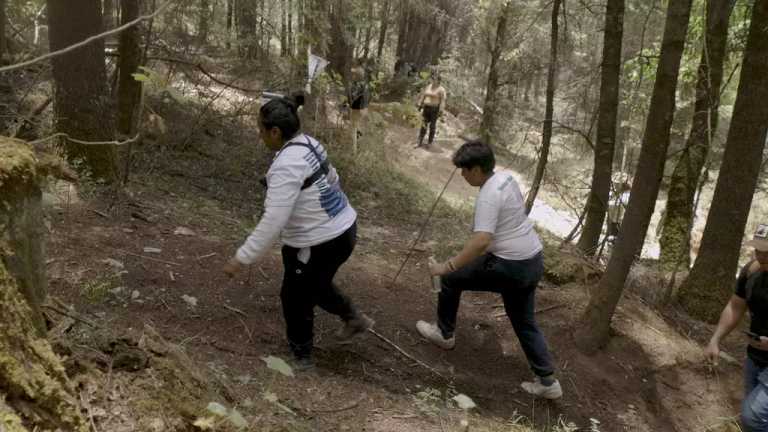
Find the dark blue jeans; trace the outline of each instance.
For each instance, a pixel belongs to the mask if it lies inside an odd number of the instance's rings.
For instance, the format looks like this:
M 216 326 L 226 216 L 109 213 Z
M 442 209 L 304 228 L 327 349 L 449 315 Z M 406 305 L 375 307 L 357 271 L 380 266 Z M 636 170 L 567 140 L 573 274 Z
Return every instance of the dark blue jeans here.
M 764 367 L 758 367 L 748 356 L 745 365 L 744 379 L 745 391 L 745 398 L 742 403 L 741 416 L 742 428 L 744 432 L 768 432 L 768 368 Z
M 543 274 L 543 257 L 541 253 L 529 259 L 515 261 L 502 259 L 490 254 L 486 254 L 454 272 L 444 275 L 438 301 L 438 326 L 445 337 L 453 336 L 462 291 L 487 291 L 501 294 L 507 315 L 517 336 L 531 368 L 536 375 L 544 377 L 554 374 L 554 368 L 544 336 L 536 324 L 534 315 L 535 305 L 535 290 Z

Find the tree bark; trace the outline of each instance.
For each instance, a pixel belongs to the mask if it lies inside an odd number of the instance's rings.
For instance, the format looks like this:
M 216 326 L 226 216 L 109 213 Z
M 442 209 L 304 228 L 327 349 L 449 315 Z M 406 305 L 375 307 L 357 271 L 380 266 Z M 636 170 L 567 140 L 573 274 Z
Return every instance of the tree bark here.
M 287 15 L 286 19 L 287 25 L 287 37 L 286 35 L 287 42 L 286 55 L 293 56 L 294 52 L 294 47 L 293 24 L 292 26 L 293 18 L 293 4 L 292 0 L 287 0 Z
M 115 0 L 103 0 L 102 10 L 103 22 L 103 29 L 107 30 L 111 29 L 115 27 Z
M 536 170 L 532 184 L 527 196 L 525 206 L 526 214 L 529 214 L 533 206 L 540 186 L 544 176 L 552 135 L 553 110 L 554 94 L 556 82 L 557 65 L 558 29 L 558 22 L 561 0 L 554 0 L 551 21 L 551 33 L 550 60 L 548 69 L 547 82 L 545 114 L 545 118 L 543 124 L 542 145 Z
M 53 58 L 52 62 L 55 85 L 55 112 L 56 130 L 76 139 L 86 141 L 113 141 L 115 128 L 114 109 L 107 86 L 103 38 L 85 46 Z M 70 0 L 66 1 L 48 0 L 47 5 L 49 24 L 49 42 L 51 51 L 62 49 L 93 35 L 100 33 L 102 25 L 101 4 L 95 0 Z M 93 146 L 78 144 L 64 138 L 66 158 L 82 172 L 88 173 L 95 179 L 101 179 L 108 183 L 115 181 L 115 147 L 102 145 Z
M 119 40 L 119 49 L 120 55 L 118 63 L 119 72 L 118 91 L 118 115 L 117 128 L 118 132 L 126 136 L 134 134 L 137 117 L 138 106 L 141 98 L 141 82 L 135 80 L 132 74 L 137 72 L 141 61 L 140 30 L 139 26 L 133 26 L 120 33 Z M 140 7 L 139 0 L 120 0 L 122 25 L 139 17 Z
M 44 337 L 45 327 L 39 308 L 45 293 L 43 238 L 44 231 L 40 187 L 46 172 L 39 164 L 36 156 L 28 145 L 20 141 L 7 138 L 0 138 L 0 178 L 4 179 L 0 187 L 0 313 L 4 323 L 0 332 L 0 381 L 3 389 L 4 403 L 0 408 L 4 426 L 19 425 L 11 430 L 28 430 L 20 426 L 22 422 L 32 430 L 60 430 L 85 432 L 88 428 L 80 413 L 78 404 L 60 361 Z
M 363 45 L 363 49 L 362 58 L 365 59 L 369 58 L 371 39 L 372 41 L 372 33 L 374 18 L 374 1 L 369 1 L 369 7 L 367 17 L 366 27 Z
M 391 1 L 392 0 L 385 0 L 382 4 L 380 24 L 379 35 L 377 47 L 377 60 L 380 61 L 381 59 L 386 41 L 387 32 L 388 30 Z
M 496 37 L 490 55 L 490 62 L 486 92 L 486 98 L 484 104 L 481 122 L 481 133 L 482 139 L 489 145 L 493 147 L 496 143 L 495 137 L 497 133 L 496 122 L 496 114 L 498 106 L 499 68 L 499 64 L 505 45 L 507 38 L 507 25 L 512 6 L 512 1 L 507 1 L 500 11 L 496 31 Z
M 287 49 L 287 37 L 286 14 L 286 0 L 280 0 L 280 48 L 280 56 L 283 57 L 286 55 Z
M 690 264 L 690 235 L 694 217 L 694 199 L 704 165 L 708 156 L 711 139 L 717 130 L 720 94 L 727 43 L 729 18 L 736 0 L 708 0 L 707 5 L 707 18 L 705 44 L 702 51 L 697 80 L 695 105 L 691 129 L 685 146 L 675 166 L 670 182 L 665 216 L 662 222 L 661 249 L 661 261 L 664 268 L 669 271 L 682 269 L 688 271 Z
M 235 0 L 226 0 L 226 48 L 229 49 L 231 48 L 231 44 L 230 40 L 232 36 L 233 21 L 234 9 L 233 4 Z
M 7 50 L 6 45 L 5 25 L 6 19 L 6 0 L 0 0 L 0 64 L 3 64 L 3 59 L 5 55 Z
M 586 206 L 586 219 L 577 246 L 584 254 L 591 256 L 596 252 L 606 213 L 610 191 L 613 159 L 615 150 L 617 118 L 619 99 L 623 29 L 623 21 L 625 4 L 625 0 L 608 0 L 606 8 L 605 28 L 603 42 L 602 66 L 597 136 L 594 152 L 594 162 L 592 182 L 590 192 Z
M 670 0 L 668 8 L 659 62 L 637 169 L 637 175 L 632 185 L 630 202 L 620 229 L 618 241 L 609 261 L 606 271 L 591 297 L 581 321 L 582 325 L 577 333 L 577 341 L 580 347 L 590 353 L 605 345 L 609 340 L 610 322 L 622 293 L 628 272 L 642 248 L 661 182 L 675 106 L 675 96 L 681 59 L 689 22 L 692 0 Z
M 198 43 L 203 44 L 203 45 L 207 42 L 209 30 L 209 24 L 211 13 L 211 7 L 210 0 L 200 0 L 200 5 L 198 21 Z
M 733 291 L 741 243 L 749 212 L 759 177 L 768 126 L 768 63 L 768 0 L 756 0 L 754 5 L 736 100 L 719 175 L 697 258 L 689 275 L 680 288 L 680 299 L 683 306 L 694 317 L 711 321 L 716 320 L 723 304 Z

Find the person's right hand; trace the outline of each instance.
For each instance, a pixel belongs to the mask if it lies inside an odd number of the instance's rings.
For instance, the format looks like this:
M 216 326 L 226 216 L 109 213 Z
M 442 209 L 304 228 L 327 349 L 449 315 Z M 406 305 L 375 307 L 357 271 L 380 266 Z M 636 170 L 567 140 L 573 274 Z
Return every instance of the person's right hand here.
M 718 344 L 711 341 L 706 347 L 704 352 L 706 360 L 713 364 L 717 364 L 719 359 L 720 350 Z

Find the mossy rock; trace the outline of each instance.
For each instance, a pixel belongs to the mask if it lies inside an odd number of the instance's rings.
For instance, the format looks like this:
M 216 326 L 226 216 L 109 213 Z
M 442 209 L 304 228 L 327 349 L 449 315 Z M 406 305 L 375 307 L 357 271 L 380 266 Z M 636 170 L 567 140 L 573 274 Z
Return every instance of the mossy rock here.
M 557 285 L 563 285 L 574 282 L 586 284 L 602 276 L 603 272 L 595 263 L 587 259 L 575 248 L 567 246 L 563 247 L 555 246 L 545 242 L 544 251 L 544 277 L 549 281 Z

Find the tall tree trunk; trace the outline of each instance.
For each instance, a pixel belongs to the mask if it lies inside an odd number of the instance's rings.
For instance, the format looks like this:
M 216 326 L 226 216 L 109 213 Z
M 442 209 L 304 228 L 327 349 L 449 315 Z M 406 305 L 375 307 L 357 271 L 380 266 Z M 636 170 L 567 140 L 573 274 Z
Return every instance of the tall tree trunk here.
M 286 13 L 286 0 L 280 0 L 280 17 L 281 21 L 280 28 L 280 56 L 283 57 L 286 55 L 287 49 L 287 36 Z
M 103 23 L 102 25 L 104 30 L 108 30 L 115 27 L 115 0 L 103 0 L 102 9 Z
M 202 44 L 204 45 L 207 41 L 209 30 L 209 22 L 211 18 L 211 7 L 210 0 L 200 0 L 200 5 L 198 27 L 198 43 Z
M 45 338 L 45 325 L 39 309 L 45 294 L 45 259 L 43 248 L 45 230 L 41 205 L 41 184 L 44 180 L 46 167 L 38 163 L 38 158 L 27 144 L 14 139 L 0 138 L 0 212 L 0 314 L 3 318 L 3 325 L 0 331 L 0 350 L 2 357 L 0 364 L 0 381 L 2 385 L 3 400 L 0 404 L 1 430 L 26 431 L 24 427 L 13 425 L 22 423 L 31 430 L 60 430 L 86 432 L 88 428 L 79 411 L 79 405 L 59 359 Z
M 294 56 L 294 49 L 293 24 L 292 26 L 293 18 L 293 4 L 292 0 L 287 0 L 287 16 L 286 20 L 287 24 L 287 34 L 286 38 L 287 40 L 287 44 L 286 55 L 290 56 Z
M 141 97 L 141 83 L 131 75 L 137 72 L 141 61 L 140 30 L 139 26 L 133 26 L 120 33 L 119 40 L 119 49 L 120 55 L 118 65 L 119 71 L 117 128 L 118 132 L 126 136 L 134 134 L 138 107 Z M 124 24 L 133 20 L 139 16 L 140 9 L 139 0 L 120 0 L 121 12 L 121 23 Z
M 374 18 L 374 1 L 369 1 L 369 7 L 367 17 L 366 27 L 363 45 L 363 49 L 362 58 L 365 59 L 369 58 L 371 39 L 372 41 L 372 33 Z
M 499 18 L 497 24 L 495 41 L 491 51 L 490 62 L 486 92 L 486 98 L 484 103 L 483 112 L 481 123 L 481 135 L 483 140 L 489 145 L 493 146 L 496 142 L 495 138 L 497 133 L 496 122 L 496 114 L 498 106 L 498 98 L 499 64 L 505 45 L 507 37 L 507 25 L 510 13 L 513 6 L 511 1 L 507 1 L 499 12 Z
M 720 172 L 697 258 L 689 275 L 680 288 L 680 299 L 685 309 L 693 316 L 706 320 L 715 320 L 723 304 L 732 292 L 743 234 L 759 176 L 768 125 L 768 58 L 768 0 L 755 0 L 737 95 Z
M 72 138 L 85 141 L 113 141 L 115 128 L 114 113 L 107 86 L 103 38 L 85 46 L 53 58 L 52 62 L 55 85 L 55 109 L 56 129 Z M 100 2 L 92 0 L 47 0 L 49 26 L 49 42 L 51 51 L 62 49 L 101 32 L 102 20 Z M 65 152 L 68 160 L 83 171 L 91 174 L 93 178 L 111 182 L 115 179 L 115 147 L 106 145 L 84 145 L 65 139 Z
M 669 0 L 661 52 L 636 174 L 631 191 L 631 197 L 625 217 L 621 225 L 619 238 L 604 275 L 593 293 L 583 316 L 577 339 L 579 346 L 586 351 L 594 351 L 605 345 L 609 339 L 610 322 L 622 293 L 628 272 L 642 248 L 661 182 L 675 106 L 675 96 L 681 59 L 690 16 L 692 0 Z
M 389 22 L 390 7 L 392 0 L 386 0 L 382 2 L 382 4 L 378 43 L 377 46 L 377 60 L 380 61 L 382 56 L 386 40 Z
M 6 0 L 0 0 L 0 64 L 3 64 L 3 58 L 7 52 L 6 46 L 5 24 L 6 20 Z
M 552 132 L 554 93 L 556 84 L 557 62 L 558 32 L 558 22 L 561 0 L 554 0 L 551 21 L 551 35 L 550 60 L 548 69 L 547 82 L 545 114 L 543 125 L 542 144 L 536 171 L 532 184 L 527 196 L 525 205 L 526 214 L 529 214 L 532 209 L 540 186 L 543 179 L 548 157 Z
M 231 44 L 230 40 L 232 36 L 233 20 L 234 11 L 233 4 L 235 0 L 226 0 L 226 48 L 229 49 L 231 48 Z
M 266 0 L 259 0 L 259 11 L 260 9 L 259 18 L 259 46 L 264 56 L 267 57 L 270 55 L 270 39 L 271 35 L 265 31 L 265 18 L 267 11 L 266 4 Z
M 711 143 L 711 139 L 717 130 L 720 94 L 728 35 L 728 24 L 735 0 L 708 0 L 707 5 L 707 30 L 698 71 L 695 105 L 692 124 L 689 136 L 671 177 L 666 209 L 660 242 L 661 250 L 661 261 L 665 269 L 669 271 L 681 269 L 687 271 L 690 265 L 690 234 L 694 217 L 694 198 Z
M 616 138 L 617 115 L 619 100 L 623 22 L 625 0 L 608 0 L 606 7 L 605 28 L 603 40 L 602 66 L 600 92 L 599 110 L 595 148 L 592 184 L 586 207 L 586 220 L 577 246 L 585 255 L 593 255 L 596 251 L 607 209 L 610 191 L 613 161 Z

